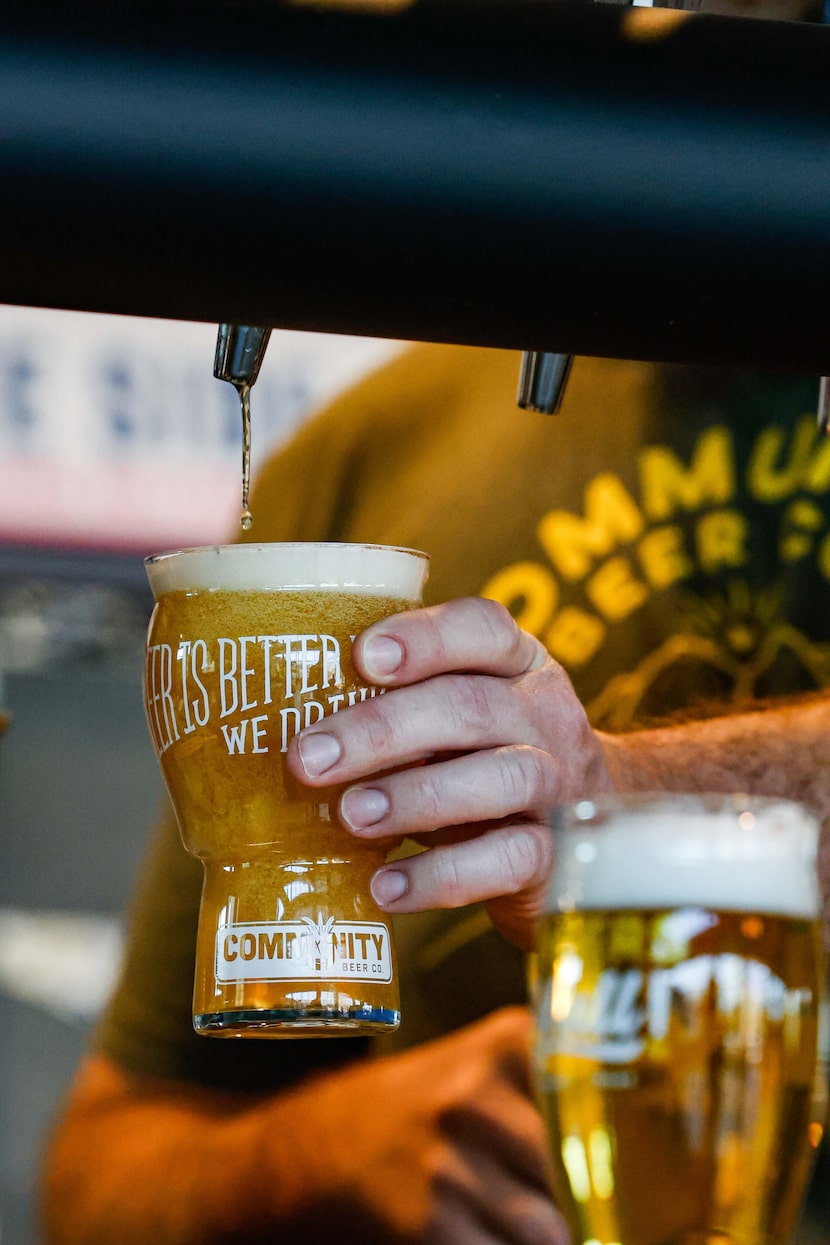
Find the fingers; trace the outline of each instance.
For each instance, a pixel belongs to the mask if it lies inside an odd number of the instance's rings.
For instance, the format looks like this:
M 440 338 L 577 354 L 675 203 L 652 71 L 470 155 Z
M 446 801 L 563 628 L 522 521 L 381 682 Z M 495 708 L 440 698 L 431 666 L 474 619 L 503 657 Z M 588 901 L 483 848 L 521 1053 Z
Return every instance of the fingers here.
M 534 1032 L 533 1022 L 528 1006 L 510 1005 L 502 1007 L 463 1029 L 455 1031 L 442 1040 L 448 1043 L 460 1043 L 465 1052 L 469 1052 L 471 1042 L 487 1044 L 494 1054 L 499 1077 L 518 1088 L 527 1098 L 531 1096 L 530 1055 Z
M 377 697 L 323 720 L 319 726 L 296 735 L 296 757 L 292 748 L 288 754 L 289 764 L 297 760 L 302 768 L 299 775 L 313 786 L 346 781 L 365 773 L 415 761 L 440 750 L 461 749 L 476 746 L 493 746 L 505 742 L 520 728 L 502 681 L 474 676 L 447 675 L 398 690 L 394 696 Z
M 501 901 L 499 927 L 521 945 L 528 945 L 552 868 L 552 845 L 544 811 L 557 801 L 560 789 L 557 763 L 541 750 L 526 747 L 496 749 L 398 773 L 369 785 L 349 788 L 340 799 L 339 819 L 359 837 L 378 838 L 424 835 L 453 826 L 450 846 L 434 846 L 430 852 L 402 860 L 375 873 L 371 892 L 379 906 L 395 912 L 412 912 L 428 907 L 452 907 L 492 898 L 523 895 L 520 904 Z M 508 818 L 507 826 L 491 827 L 482 833 L 484 822 Z M 535 823 L 523 817 L 530 806 L 541 810 Z M 464 844 L 464 838 L 478 840 Z
M 545 810 L 555 802 L 559 793 L 559 771 L 555 760 L 542 750 L 529 746 L 510 746 L 473 752 L 448 760 L 382 777 L 365 784 L 352 786 L 342 796 L 338 810 L 341 821 L 354 833 L 366 839 L 419 834 L 469 822 L 498 820 L 534 809 Z
M 596 760 L 601 752 L 565 672 L 550 657 L 538 640 L 519 629 L 504 607 L 475 597 L 398 615 L 367 628 L 354 642 L 355 661 L 366 678 L 394 695 L 377 695 L 306 728 L 291 741 L 286 760 L 295 777 L 312 787 L 338 784 L 449 752 L 497 748 L 503 745 L 529 745 L 543 750 L 569 767 L 571 778 L 580 777 L 586 762 Z
M 569 1237 L 563 1217 L 555 1208 L 549 1193 L 527 1189 L 506 1178 L 498 1165 L 489 1161 L 489 1155 L 479 1155 L 468 1165 L 463 1166 L 445 1183 L 435 1217 L 427 1232 L 428 1245 L 569 1245 Z
M 492 900 L 491 915 L 518 945 L 529 946 L 540 901 L 552 866 L 547 811 L 552 805 L 611 788 L 604 753 L 566 674 L 536 639 L 521 630 L 503 607 L 475 597 L 393 616 L 367 629 L 354 642 L 355 663 L 364 678 L 385 692 L 312 724 L 292 739 L 286 759 L 293 776 L 310 787 L 342 787 L 338 816 L 347 829 L 366 840 L 432 836 L 430 850 L 379 871 L 372 884 L 376 902 L 395 913 Z
M 353 657 L 359 672 L 373 686 L 406 688 L 389 703 L 374 697 L 349 713 L 347 726 L 335 714 L 317 728 L 302 732 L 289 750 L 288 762 L 298 778 L 315 786 L 347 781 L 366 772 L 414 762 L 439 750 L 457 750 L 519 741 L 522 728 L 516 706 L 503 682 L 551 662 L 541 643 L 517 627 L 505 608 L 483 599 L 471 598 L 393 616 L 366 629 L 354 642 Z M 348 740 L 348 755 L 344 755 L 344 734 Z
M 461 1243 L 509 1242 L 513 1245 L 566 1245 L 567 1235 L 561 1216 L 554 1206 L 550 1194 L 550 1170 L 544 1126 L 530 1095 L 528 1058 L 529 1016 L 510 1008 L 457 1035 L 464 1042 L 460 1058 L 466 1065 L 479 1041 L 489 1046 L 491 1073 L 482 1084 L 471 1083 L 466 1092 L 441 1112 L 442 1133 L 450 1144 L 454 1161 L 444 1172 L 431 1241 Z
M 549 1162 L 543 1124 L 531 1092 L 530 1049 L 532 1022 L 528 1008 L 510 1007 L 494 1012 L 477 1022 L 432 1041 L 322 1076 L 297 1091 L 315 1128 L 317 1162 L 311 1169 L 321 1212 L 353 1209 L 367 1226 L 366 1241 L 417 1241 L 427 1245 L 564 1245 L 561 1219 L 553 1206 L 548 1184 Z M 354 1128 L 354 1102 L 362 1102 L 364 1127 Z
M 534 723 L 506 680 L 477 675 L 452 675 L 441 676 L 396 691 L 394 696 L 375 697 L 338 714 L 323 719 L 319 724 L 298 734 L 289 749 L 288 760 L 297 776 L 313 786 L 349 781 L 364 774 L 414 762 L 442 751 L 453 751 L 535 741 Z
M 548 826 L 537 823 L 519 823 L 488 830 L 462 842 L 432 847 L 429 851 L 399 860 L 378 870 L 371 882 L 372 894 L 379 906 L 396 913 L 414 912 L 430 908 L 449 908 L 498 897 L 532 893 L 534 897 L 541 896 L 548 882 L 553 866 L 552 836 Z
M 451 671 L 475 671 L 506 677 L 515 677 L 540 666 L 550 659 L 545 649 L 536 638 L 520 629 L 504 607 L 482 598 L 463 598 L 440 605 L 391 617 L 369 627 L 355 641 L 353 655 L 358 671 L 371 683 L 386 687 L 413 683 L 436 674 Z

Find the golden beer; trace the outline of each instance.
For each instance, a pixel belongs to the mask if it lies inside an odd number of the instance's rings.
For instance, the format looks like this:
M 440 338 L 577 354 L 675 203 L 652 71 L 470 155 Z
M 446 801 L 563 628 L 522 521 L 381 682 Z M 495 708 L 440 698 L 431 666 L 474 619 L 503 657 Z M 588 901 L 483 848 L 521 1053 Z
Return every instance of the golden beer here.
M 369 894 L 370 877 L 385 858 L 387 844 L 359 842 L 339 825 L 335 813 L 339 789 L 305 788 L 288 774 L 284 757 L 293 736 L 304 727 L 378 692 L 359 681 L 351 660 L 351 640 L 371 622 L 419 604 L 428 566 L 425 554 L 381 546 L 302 544 L 294 545 L 240 545 L 182 551 L 146 560 L 156 604 L 148 633 L 144 686 L 147 721 L 186 849 L 202 860 L 205 871 L 198 932 L 193 1011 L 196 1031 L 223 1036 L 309 1036 L 388 1031 L 399 1025 L 400 1009 L 391 925 Z
M 553 1157 L 555 1198 L 569 1220 L 574 1245 L 708 1245 L 786 1245 L 794 1229 L 821 1134 L 825 1108 L 820 1052 L 825 976 L 815 871 L 817 825 L 805 810 L 791 803 L 732 797 L 657 797 L 602 804 L 585 802 L 568 811 L 556 835 L 557 869 L 539 945 L 535 1079 Z

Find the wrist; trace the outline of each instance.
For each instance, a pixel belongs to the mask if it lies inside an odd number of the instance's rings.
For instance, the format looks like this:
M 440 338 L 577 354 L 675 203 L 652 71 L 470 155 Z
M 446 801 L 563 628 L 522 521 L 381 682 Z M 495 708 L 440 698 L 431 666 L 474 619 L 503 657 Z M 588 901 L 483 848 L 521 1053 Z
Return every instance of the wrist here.
M 630 744 L 631 736 L 615 735 L 597 731 L 596 736 L 602 751 L 611 791 L 619 793 L 645 789 L 649 784 L 643 781 L 643 757 Z

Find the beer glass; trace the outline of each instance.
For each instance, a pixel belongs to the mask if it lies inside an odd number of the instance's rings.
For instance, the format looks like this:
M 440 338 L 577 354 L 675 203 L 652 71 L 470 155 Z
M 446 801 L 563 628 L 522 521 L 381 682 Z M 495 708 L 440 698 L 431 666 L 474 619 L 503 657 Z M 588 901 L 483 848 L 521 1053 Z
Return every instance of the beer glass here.
M 826 986 L 815 866 L 817 827 L 809 812 L 794 803 L 737 796 L 655 796 L 580 802 L 554 814 L 555 869 L 539 943 L 534 1077 L 550 1143 L 555 1198 L 568 1219 L 574 1245 L 786 1245 L 794 1229 L 821 1134 L 826 1107 L 820 1036 Z
M 281 1037 L 373 1033 L 396 1029 L 401 1015 L 391 926 L 370 895 L 369 882 L 389 846 L 358 841 L 338 824 L 335 811 L 339 790 L 304 787 L 288 774 L 284 757 L 292 737 L 304 727 L 377 693 L 359 681 L 350 657 L 353 637 L 370 623 L 419 604 L 429 559 L 418 551 L 383 546 L 320 544 L 247 544 L 191 549 L 150 557 L 145 564 L 156 603 L 149 628 L 144 679 L 145 706 L 150 733 L 186 848 L 204 863 L 194 982 L 193 1021 L 196 1032 L 216 1035 Z

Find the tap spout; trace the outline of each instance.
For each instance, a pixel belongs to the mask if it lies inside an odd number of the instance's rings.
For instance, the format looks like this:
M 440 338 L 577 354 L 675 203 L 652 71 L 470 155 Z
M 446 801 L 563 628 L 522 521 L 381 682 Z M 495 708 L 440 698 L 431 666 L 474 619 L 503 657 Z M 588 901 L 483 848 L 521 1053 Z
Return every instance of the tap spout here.
M 219 325 L 214 365 L 214 377 L 232 383 L 238 390 L 251 387 L 257 379 L 272 329 L 223 323 Z
M 518 407 L 554 415 L 560 408 L 572 362 L 572 355 L 533 351 L 526 351 L 523 355 L 517 400 Z

